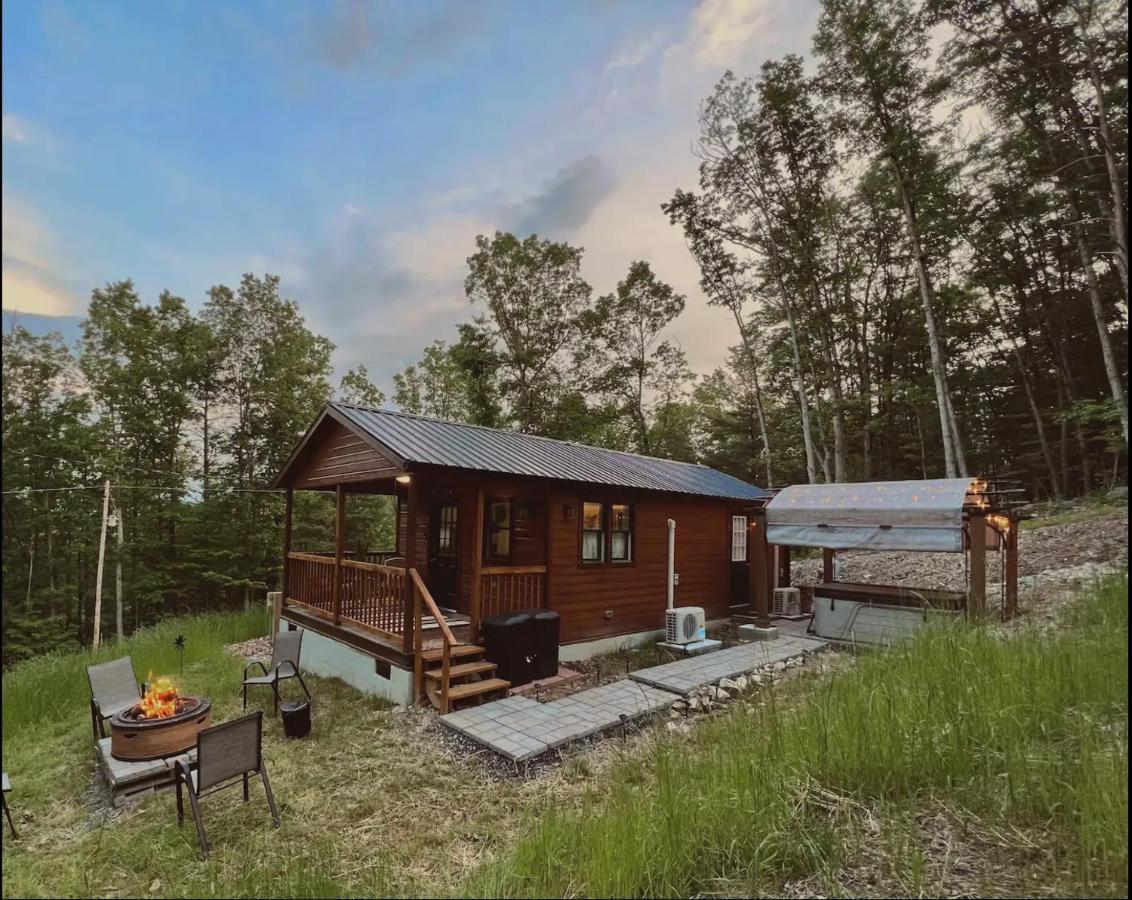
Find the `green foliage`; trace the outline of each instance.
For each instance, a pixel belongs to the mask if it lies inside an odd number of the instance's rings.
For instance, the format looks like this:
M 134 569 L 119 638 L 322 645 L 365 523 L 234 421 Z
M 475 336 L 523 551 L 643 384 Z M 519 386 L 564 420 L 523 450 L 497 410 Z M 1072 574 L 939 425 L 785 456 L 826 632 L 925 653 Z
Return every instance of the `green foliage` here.
M 1119 578 L 1097 586 L 1066 630 L 1049 636 L 1032 629 L 1005 640 L 966 626 L 935 629 L 900 650 L 860 657 L 854 670 L 808 687 L 794 703 L 789 689 L 761 688 L 745 707 L 700 727 L 688 743 L 659 742 L 651 766 L 625 765 L 613 775 L 613 785 L 578 813 L 545 812 L 520 845 L 488 865 L 464 887 L 470 896 L 693 896 L 719 891 L 744 896 L 777 895 L 786 881 L 836 872 L 840 854 L 850 852 L 854 811 L 893 820 L 919 813 L 928 801 L 974 816 L 992 833 L 1039 834 L 1058 893 L 1119 896 L 1127 892 L 1127 580 Z M 916 848 L 896 839 L 888 851 L 913 879 L 924 863 Z

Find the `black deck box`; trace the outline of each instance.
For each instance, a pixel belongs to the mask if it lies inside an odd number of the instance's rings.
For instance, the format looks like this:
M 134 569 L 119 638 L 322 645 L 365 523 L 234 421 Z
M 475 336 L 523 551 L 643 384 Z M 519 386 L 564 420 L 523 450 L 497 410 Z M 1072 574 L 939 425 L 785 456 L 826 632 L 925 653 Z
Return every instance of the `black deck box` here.
M 538 679 L 548 678 L 557 675 L 559 664 L 559 648 L 560 614 L 555 611 L 542 609 L 532 612 L 535 655 L 533 662 L 533 678 Z
M 522 612 L 489 616 L 482 621 L 481 629 L 486 658 L 497 665 L 496 675 L 516 686 L 530 682 L 532 677 L 531 661 L 535 653 L 534 634 L 534 619 L 530 613 Z

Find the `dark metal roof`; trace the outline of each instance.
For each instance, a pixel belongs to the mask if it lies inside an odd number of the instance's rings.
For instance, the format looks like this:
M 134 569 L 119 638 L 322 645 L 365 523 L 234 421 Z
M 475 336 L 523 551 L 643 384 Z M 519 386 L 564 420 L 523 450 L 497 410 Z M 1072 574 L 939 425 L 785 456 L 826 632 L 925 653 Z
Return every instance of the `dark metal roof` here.
M 517 432 L 446 421 L 402 413 L 331 402 L 328 407 L 368 437 L 385 447 L 406 462 L 457 468 L 743 500 L 760 500 L 770 495 L 760 488 L 705 466 L 631 454 Z

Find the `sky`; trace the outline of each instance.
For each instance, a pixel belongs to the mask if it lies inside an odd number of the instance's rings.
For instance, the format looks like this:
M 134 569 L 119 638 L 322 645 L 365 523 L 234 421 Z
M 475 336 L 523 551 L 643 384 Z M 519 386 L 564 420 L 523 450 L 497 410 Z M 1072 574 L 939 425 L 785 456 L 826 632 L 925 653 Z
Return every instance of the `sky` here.
M 148 303 L 166 288 L 198 309 L 210 285 L 235 285 L 243 272 L 275 273 L 312 328 L 334 341 L 337 372 L 362 362 L 382 388 L 433 339 L 453 340 L 456 324 L 474 315 L 462 284 L 476 235 L 508 230 L 583 246 L 583 273 L 597 294 L 612 291 L 634 260 L 643 259 L 689 300 L 673 331 L 695 370 L 705 372 L 724 361 L 735 327 L 724 312 L 707 306 L 682 235 L 658 208 L 679 188 L 696 188 L 697 107 L 726 69 L 753 75 L 764 60 L 792 52 L 808 54 L 817 3 L 773 0 L 553 0 L 249 2 L 23 2 L 3 5 L 3 309 L 42 324 L 51 315 L 71 334 L 93 287 L 130 277 Z

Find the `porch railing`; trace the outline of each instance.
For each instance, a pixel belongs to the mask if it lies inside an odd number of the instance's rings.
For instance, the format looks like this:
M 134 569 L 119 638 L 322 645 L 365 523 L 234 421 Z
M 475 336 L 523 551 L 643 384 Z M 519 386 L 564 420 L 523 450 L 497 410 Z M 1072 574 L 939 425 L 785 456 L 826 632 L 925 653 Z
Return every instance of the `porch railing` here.
M 390 640 L 403 642 L 406 626 L 405 619 L 406 569 L 343 559 L 340 574 L 338 619 L 376 633 Z M 324 618 L 334 620 L 333 598 L 334 594 L 335 557 L 316 553 L 290 552 L 289 557 L 287 602 L 300 604 Z
M 481 568 L 480 611 L 480 621 L 485 617 L 502 613 L 508 613 L 526 609 L 540 609 L 545 607 L 547 595 L 546 582 L 547 566 L 493 566 Z
M 394 550 L 362 551 L 361 553 L 354 551 L 344 551 L 343 557 L 348 560 L 379 565 L 385 565 L 388 560 L 400 556 L 398 552 Z M 303 551 L 308 555 L 323 557 L 334 559 L 336 553 L 332 550 L 326 551 Z

